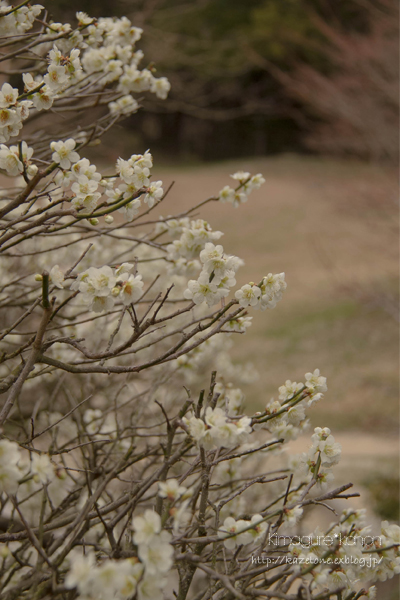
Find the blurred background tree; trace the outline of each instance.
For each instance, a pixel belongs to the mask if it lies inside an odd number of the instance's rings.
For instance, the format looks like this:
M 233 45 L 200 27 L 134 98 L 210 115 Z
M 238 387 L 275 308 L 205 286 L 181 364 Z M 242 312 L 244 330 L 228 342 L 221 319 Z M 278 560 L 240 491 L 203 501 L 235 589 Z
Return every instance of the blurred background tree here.
M 158 152 L 170 157 L 207 160 L 270 154 L 287 151 L 332 153 L 370 159 L 396 162 L 398 157 L 398 6 L 395 0 L 209 0 L 116 0 L 112 4 L 106 0 L 86 0 L 83 7 L 90 15 L 127 15 L 135 25 L 144 27 L 143 48 L 154 60 L 159 72 L 168 76 L 172 85 L 169 102 L 146 104 L 147 111 L 134 115 L 125 125 L 138 135 L 143 146 L 157 144 Z M 54 20 L 69 20 L 83 4 L 75 0 L 53 0 Z

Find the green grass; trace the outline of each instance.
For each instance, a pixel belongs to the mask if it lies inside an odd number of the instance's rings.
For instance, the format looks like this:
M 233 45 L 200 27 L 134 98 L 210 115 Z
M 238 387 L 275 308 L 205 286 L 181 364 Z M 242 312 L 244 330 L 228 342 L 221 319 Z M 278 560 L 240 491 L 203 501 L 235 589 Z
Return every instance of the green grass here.
M 291 319 L 286 319 L 281 323 L 274 324 L 265 326 L 264 333 L 267 337 L 286 338 L 292 342 L 303 338 L 304 332 L 310 328 L 326 327 L 337 322 L 338 320 L 354 318 L 360 309 L 359 305 L 355 302 L 351 300 L 346 299 L 334 304 L 321 307 L 319 303 L 316 307 L 310 307 L 306 306 L 303 311 L 295 311 L 290 315 Z
M 399 492 L 400 488 L 400 483 L 399 476 L 388 475 L 377 472 L 373 472 L 363 483 L 368 490 L 372 499 L 373 507 L 375 511 L 382 519 L 399 522 L 400 518 L 399 510 L 400 502 L 400 496 Z

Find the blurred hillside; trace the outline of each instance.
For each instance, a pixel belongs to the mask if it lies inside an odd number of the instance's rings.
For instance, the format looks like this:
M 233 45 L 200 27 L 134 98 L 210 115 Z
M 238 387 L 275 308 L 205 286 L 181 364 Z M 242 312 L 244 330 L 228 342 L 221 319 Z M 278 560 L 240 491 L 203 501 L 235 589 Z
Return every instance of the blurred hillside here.
M 398 6 L 395 0 L 221 0 L 116 0 L 112 4 L 106 0 L 86 0 L 84 5 L 76 0 L 54 0 L 50 6 L 55 21 L 73 21 L 75 12 L 83 8 L 92 16 L 128 15 L 134 25 L 144 28 L 143 38 L 139 44 L 153 60 L 159 74 L 169 77 L 172 87 L 168 102 L 141 101 L 146 109 L 126 121 L 124 127 L 136 135 L 140 144 L 171 158 L 213 160 L 247 156 L 258 156 L 287 151 L 318 152 L 397 162 L 398 150 Z

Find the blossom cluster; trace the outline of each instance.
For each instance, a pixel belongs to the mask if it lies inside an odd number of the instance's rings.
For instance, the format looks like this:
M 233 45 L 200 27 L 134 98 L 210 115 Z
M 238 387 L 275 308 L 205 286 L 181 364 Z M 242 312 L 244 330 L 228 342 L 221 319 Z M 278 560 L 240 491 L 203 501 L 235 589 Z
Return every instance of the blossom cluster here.
M 141 39 L 142 29 L 135 27 L 125 16 L 119 19 L 107 18 L 95 19 L 80 11 L 76 15 L 78 25 L 74 30 L 70 24 L 51 23 L 47 28 L 36 48 L 38 60 L 46 65 L 46 69 L 36 68 L 33 73 L 27 72 L 22 74 L 24 86 L 24 94 L 20 97 L 17 89 L 11 87 L 9 83 L 3 84 L 0 94 L 0 142 L 6 142 L 12 137 L 17 135 L 22 127 L 22 123 L 29 115 L 29 109 L 34 108 L 38 111 L 50 109 L 56 100 L 66 96 L 69 89 L 74 88 L 75 93 L 81 89 L 86 91 L 91 85 L 93 89 L 99 90 L 107 85 L 115 89 L 115 98 L 107 104 L 112 117 L 126 116 L 138 111 L 139 103 L 132 97 L 131 93 L 151 92 L 161 99 L 166 99 L 171 86 L 165 77 L 155 78 L 152 70 L 146 68 L 140 69 L 139 64 L 143 58 L 143 52 L 135 49 L 135 44 Z M 35 20 L 44 8 L 40 5 L 22 5 L 15 9 L 2 0 L 0 7 L 0 32 L 5 38 L 19 35 L 31 29 Z
M 260 284 L 256 284 L 252 282 L 243 286 L 237 291 L 235 292 L 235 296 L 241 306 L 246 307 L 250 306 L 256 309 L 264 310 L 268 308 L 273 309 L 282 298 L 283 292 L 287 286 L 284 273 L 276 274 L 269 273 L 268 275 L 263 278 Z
M 51 142 L 52 158 L 54 164 L 58 169 L 54 180 L 53 191 L 56 197 L 59 188 L 64 195 L 69 189 L 71 196 L 63 199 L 70 200 L 77 211 L 84 210 L 91 214 L 96 208 L 99 200 L 104 192 L 112 213 L 117 208 L 129 221 L 138 213 L 141 203 L 139 192 L 144 194 L 144 201 L 150 209 L 163 197 L 162 181 L 150 182 L 150 170 L 153 164 L 152 156 L 148 150 L 142 155 L 132 155 L 129 160 L 118 159 L 116 167 L 117 173 L 120 177 L 120 184 L 117 177 L 110 177 L 103 179 L 96 167 L 86 158 L 81 159 L 77 149 L 76 139 L 70 138 L 65 141 L 61 140 Z M 33 149 L 27 146 L 25 141 L 19 146 L 13 146 L 9 148 L 3 144 L 0 147 L 0 168 L 4 169 L 9 176 L 16 176 L 24 172 L 31 176 L 37 172 L 37 166 L 31 163 Z M 99 193 L 99 189 L 103 189 L 103 193 Z
M 136 592 L 138 600 L 163 600 L 162 590 L 166 582 L 165 577 L 171 568 L 173 561 L 173 548 L 170 542 L 172 538 L 168 532 L 162 529 L 160 516 L 152 510 L 148 509 L 140 516 L 135 516 L 132 521 L 133 534 L 132 538 L 137 550 L 137 556 L 123 560 L 105 560 L 98 565 L 93 551 L 83 554 L 75 550 L 69 557 L 69 567 L 65 582 L 67 588 L 78 590 L 80 597 L 90 600 L 107 600 L 112 597 L 121 600 L 130 599 Z
M 68 85 L 72 85 L 84 77 L 80 62 L 80 50 L 76 48 L 72 49 L 68 57 L 63 56 L 60 50 L 54 45 L 48 56 L 48 68 L 43 77 L 39 75 L 34 78 L 31 73 L 23 73 L 22 77 L 24 85 L 25 93 L 20 97 L 18 89 L 13 87 L 8 83 L 4 83 L 0 92 L 0 142 L 7 142 L 10 138 L 18 135 L 23 125 L 23 121 L 29 117 L 30 109 L 34 107 L 39 111 L 50 109 L 56 96 Z
M 39 4 L 25 6 L 27 5 L 21 5 L 15 9 L 9 6 L 8 3 L 2 0 L 0 4 L 0 34 L 2 37 L 11 36 L 18 34 L 22 34 L 31 29 L 37 16 L 38 16 L 44 7 Z
M 195 441 L 197 445 L 202 447 L 207 450 L 218 447 L 232 448 L 244 442 L 251 431 L 251 418 L 246 416 L 236 419 L 228 417 L 223 409 L 217 408 L 207 407 L 200 419 L 193 414 L 183 418 L 183 422 L 186 427 L 189 434 Z
M 264 177 L 260 174 L 254 175 L 253 176 L 248 172 L 240 171 L 230 176 L 235 180 L 236 180 L 238 185 L 235 189 L 229 186 L 226 186 L 219 192 L 218 197 L 221 202 L 226 202 L 231 204 L 235 207 L 237 207 L 246 202 L 247 202 L 249 194 L 254 190 L 258 190 L 265 181 Z
M 255 424 L 256 429 L 262 427 L 267 429 L 278 438 L 290 439 L 294 439 L 303 431 L 308 427 L 309 423 L 305 413 L 306 409 L 323 397 L 323 392 L 327 392 L 326 378 L 320 374 L 319 369 L 315 369 L 313 373 L 310 372 L 305 374 L 305 383 L 298 383 L 287 380 L 284 385 L 279 387 L 279 400 L 272 399 L 266 404 L 265 413 L 260 414 L 260 422 Z
M 29 110 L 33 104 L 30 100 L 23 99 L 19 100 L 19 94 L 18 89 L 14 88 L 8 83 L 4 83 L 1 88 L 0 93 L 0 142 L 2 143 L 7 142 L 10 138 L 18 135 L 23 125 L 23 121 L 27 119 L 29 115 Z
M 340 443 L 336 442 L 328 427 L 322 428 L 316 427 L 312 436 L 312 444 L 307 452 L 300 455 L 290 457 L 289 466 L 294 472 L 310 481 L 314 478 L 317 483 L 322 489 L 326 489 L 329 483 L 333 481 L 334 477 L 331 468 L 339 462 L 341 455 L 341 447 Z
M 140 600 L 151 599 L 158 600 L 163 598 L 162 589 L 165 585 L 165 577 L 171 568 L 173 563 L 173 548 L 170 542 L 172 538 L 171 534 L 164 530 L 162 530 L 161 519 L 157 513 L 149 509 L 141 516 L 133 517 L 132 526 L 134 531 L 133 540 L 137 547 L 138 556 L 144 569 L 144 575 L 139 585 L 138 596 Z
M 120 19 L 102 18 L 87 25 L 85 41 L 89 48 L 85 51 L 82 61 L 83 66 L 87 74 L 104 73 L 104 82 L 117 81 L 117 89 L 125 98 L 125 109 L 129 102 L 128 98 L 131 92 L 138 93 L 148 91 L 155 94 L 162 99 L 166 98 L 170 89 L 170 84 L 165 77 L 155 78 L 152 71 L 146 68 L 139 70 L 139 65 L 144 56 L 141 50 L 133 51 L 134 45 L 141 39 L 142 29 L 132 26 L 131 22 L 125 16 Z M 117 112 L 120 105 L 110 105 L 112 112 Z M 83 17 L 87 24 L 88 18 L 79 13 L 81 23 Z M 135 103 L 132 103 L 132 113 L 136 110 Z
M 65 191 L 70 188 L 73 206 L 78 210 L 83 209 L 91 213 L 95 210 L 99 200 L 103 194 L 98 191 L 100 185 L 112 212 L 117 209 L 124 215 L 127 220 L 132 220 L 141 207 L 140 193 L 144 194 L 144 201 L 150 209 L 163 195 L 162 181 L 150 182 L 150 170 L 153 165 L 152 154 L 148 150 L 142 155 L 133 155 L 127 160 L 119 158 L 116 165 L 117 177 L 102 178 L 95 165 L 91 165 L 87 158 L 80 159 L 79 155 L 76 151 L 76 142 L 73 138 L 65 141 L 52 142 L 51 147 L 53 151 L 52 159 L 63 171 L 59 170 L 55 178 L 55 184 L 59 186 Z
M 116 165 L 117 177 L 102 178 L 95 165 L 90 164 L 88 158 L 80 158 L 75 140 L 71 138 L 51 143 L 53 165 L 58 167 L 53 186 L 56 198 L 59 190 L 72 194 L 70 198 L 60 197 L 65 200 L 70 200 L 77 211 L 85 210 L 90 213 L 84 216 L 95 226 L 98 222 L 95 211 L 103 191 L 111 211 L 118 210 L 130 221 L 138 212 L 141 205 L 140 194 L 144 195 L 144 201 L 150 209 L 163 197 L 162 181 L 150 182 L 150 170 L 153 165 L 152 155 L 148 150 L 142 155 L 133 155 L 127 160 L 119 158 Z M 236 272 L 243 263 L 238 257 L 225 254 L 222 246 L 213 244 L 223 235 L 221 231 L 213 231 L 208 223 L 200 219 L 193 221 L 186 217 L 178 220 L 168 219 L 159 224 L 155 231 L 162 233 L 166 232 L 175 239 L 167 247 L 166 261 L 170 264 L 170 272 L 186 276 L 201 271 L 196 279 L 190 279 L 182 296 L 198 305 L 204 302 L 210 307 L 218 303 L 230 293 L 230 288 L 236 284 Z M 81 292 L 84 303 L 96 312 L 108 311 L 114 304 L 115 297 L 119 295 L 126 306 L 139 298 L 138 290 L 143 286 L 139 276 L 122 283 L 122 273 L 113 273 L 110 267 L 105 266 L 100 270 L 92 267 L 90 272 L 81 273 L 70 289 Z M 258 293 L 257 308 L 274 307 L 281 297 L 286 285 L 283 274 L 273 276 L 271 273 L 259 286 L 254 287 Z M 251 317 L 242 317 L 228 321 L 225 332 L 244 332 L 251 323 Z M 255 305 L 244 300 L 244 291 L 248 285 L 236 292 L 236 298 L 242 306 Z M 51 278 L 57 287 L 62 287 L 62 275 L 58 269 L 56 277 Z M 110 224 L 114 219 L 109 213 L 104 219 Z
M 172 243 L 167 246 L 168 258 L 171 262 L 183 258 L 187 260 L 198 259 L 200 253 L 208 242 L 212 242 L 217 240 L 224 234 L 219 231 L 213 231 L 211 227 L 206 221 L 199 219 L 192 221 L 187 218 L 178 220 L 167 220 L 162 226 L 162 229 L 167 230 L 169 235 L 179 239 L 174 239 Z M 161 228 L 159 225 L 159 231 Z
M 184 297 L 191 300 L 196 304 L 200 304 L 204 302 L 210 307 L 218 303 L 229 294 L 230 290 L 236 283 L 235 274 L 237 270 L 242 263 L 240 259 L 234 256 L 225 256 L 222 245 L 215 246 L 212 242 L 207 242 L 200 254 L 200 260 L 202 264 L 202 270 L 197 280 L 189 280 L 187 288 L 184 293 Z
M 246 545 L 253 543 L 261 542 L 267 529 L 267 523 L 260 514 L 254 514 L 249 522 L 242 519 L 236 520 L 232 517 L 228 517 L 224 520 L 224 524 L 218 529 L 218 537 L 224 541 L 224 545 L 227 549 L 232 550 L 237 546 Z
M 91 310 L 95 312 L 110 311 L 114 304 L 117 297 L 122 301 L 123 305 L 127 306 L 135 302 L 142 296 L 144 283 L 140 274 L 133 274 L 134 265 L 129 263 L 124 263 L 115 269 L 108 266 L 104 266 L 100 268 L 91 267 L 78 275 L 75 281 L 71 284 L 70 289 L 81 293 L 80 297 L 83 303 Z
M 214 389 L 214 393 L 218 395 L 217 406 L 221 408 L 225 408 L 229 417 L 235 417 L 242 414 L 245 396 L 240 388 L 234 388 L 231 384 L 225 386 L 222 382 L 218 382 Z
M 0 493 L 11 494 L 18 494 L 19 499 L 26 498 L 25 503 L 29 504 L 28 500 L 39 490 L 45 485 L 49 489 L 49 494 L 52 498 L 55 487 L 60 487 L 60 483 L 64 478 L 64 474 L 62 469 L 52 461 L 48 454 L 44 453 L 32 453 L 30 459 L 27 453 L 22 452 L 18 444 L 3 437 L 0 441 Z
M 106 194 L 109 198 L 110 203 L 115 202 L 121 199 L 129 199 L 136 195 L 139 190 L 145 188 L 146 193 L 144 197 L 144 201 L 150 208 L 163 197 L 162 181 L 150 182 L 150 170 L 153 165 L 153 160 L 151 152 L 147 151 L 142 155 L 132 155 L 129 160 L 118 159 L 116 167 L 118 173 L 122 181 L 118 188 L 113 189 L 111 187 L 115 180 L 108 180 L 108 187 Z M 125 212 L 125 215 L 130 221 L 138 211 L 141 205 L 140 198 L 134 198 L 131 202 L 125 203 L 121 212 Z
M 8 175 L 15 177 L 25 172 L 29 176 L 34 176 L 39 168 L 36 165 L 31 163 L 31 159 L 33 154 L 33 148 L 28 147 L 27 143 L 24 140 L 21 144 L 8 147 L 2 143 L 0 146 L 0 168 L 7 172 Z
M 127 600 L 133 596 L 137 589 L 137 585 L 143 571 L 142 565 L 133 559 L 117 560 L 105 560 L 102 564 L 97 565 L 94 553 L 89 551 L 85 554 L 74 550 L 69 556 L 69 570 L 65 580 L 65 586 L 69 589 L 77 588 L 79 592 L 80 597 L 90 600 L 107 600 L 110 598 L 115 598 L 119 600 Z M 141 600 L 149 597 L 138 595 Z
M 165 482 L 158 482 L 159 489 L 158 494 L 159 497 L 167 500 L 167 506 L 169 513 L 173 519 L 172 531 L 176 535 L 189 524 L 192 516 L 188 508 L 190 502 L 195 490 L 193 487 L 188 488 L 180 484 L 178 480 L 172 477 Z

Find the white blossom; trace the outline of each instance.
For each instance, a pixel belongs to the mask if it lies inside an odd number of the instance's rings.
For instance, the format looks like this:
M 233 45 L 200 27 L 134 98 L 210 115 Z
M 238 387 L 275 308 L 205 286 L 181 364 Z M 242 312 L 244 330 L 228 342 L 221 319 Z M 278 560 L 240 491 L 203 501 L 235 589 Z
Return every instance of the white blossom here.
M 32 100 L 33 104 L 38 111 L 51 109 L 54 101 L 54 95 L 49 85 L 42 86 L 42 88 L 32 95 Z
M 251 543 L 253 540 L 250 530 L 243 532 L 244 529 L 248 529 L 250 525 L 247 521 L 241 520 L 236 521 L 233 517 L 227 517 L 224 521 L 223 525 L 218 529 L 218 537 L 224 540 L 224 546 L 228 549 L 233 550 L 238 545 L 245 545 Z
M 306 373 L 305 376 L 306 381 L 305 384 L 307 388 L 313 392 L 327 392 L 326 378 L 320 375 L 319 369 L 315 369 L 313 373 Z
M 8 175 L 15 177 L 23 172 L 23 164 L 20 159 L 19 154 L 19 148 L 16 146 L 12 146 L 9 148 L 5 145 L 1 143 L 0 150 L 0 168 L 6 171 Z
M 179 239 L 175 239 L 172 244 L 167 247 L 169 259 L 176 259 L 180 257 L 189 258 L 187 259 L 197 258 L 199 254 L 207 242 L 217 240 L 224 234 L 221 232 L 212 230 L 209 224 L 203 220 L 199 219 L 195 221 L 191 221 L 187 226 L 183 225 L 181 234 Z M 182 226 L 178 223 L 178 229 Z
M 128 273 L 127 274 L 131 273 L 134 268 L 135 265 L 131 263 L 122 263 L 121 265 L 117 266 L 117 268 L 115 270 L 115 275 L 118 276 L 124 273 Z
M 231 175 L 231 179 L 232 178 L 237 181 L 241 184 L 245 183 L 246 181 L 250 179 L 250 173 L 248 172 L 243 171 L 239 171 Z
M 276 307 L 276 305 L 282 298 L 283 291 L 286 289 L 287 285 L 285 281 L 285 273 L 275 274 L 270 273 L 265 277 L 263 279 L 260 287 L 261 293 L 260 309 L 264 310 L 267 308 L 271 309 Z
M 198 445 L 208 449 L 215 447 L 234 447 L 244 442 L 251 431 L 251 420 L 248 416 L 237 420 L 228 417 L 222 409 L 218 407 L 214 409 L 207 407 L 204 416 L 204 420 L 191 415 L 190 417 L 184 417 L 183 421 L 189 432 Z
M 163 530 L 160 534 L 143 544 L 139 544 L 138 551 L 138 555 L 145 568 L 146 575 L 152 575 L 156 576 L 160 574 L 167 574 L 173 563 L 173 548 L 171 544 L 170 545 L 171 535 L 167 532 Z
M 74 139 L 70 138 L 65 141 L 51 142 L 50 146 L 53 151 L 52 160 L 60 165 L 64 169 L 69 169 L 73 163 L 76 163 L 80 158 L 78 153 L 74 150 L 76 143 Z
M 302 388 L 303 384 L 291 381 L 287 379 L 284 385 L 279 387 L 279 399 L 285 401 L 291 398 L 297 394 Z
M 234 272 L 240 267 L 240 260 L 233 256 L 225 256 L 223 247 L 220 245 L 215 246 L 212 242 L 207 242 L 204 247 L 204 248 L 200 253 L 200 259 L 204 266 L 204 270 L 209 274 L 213 274 L 219 281 L 225 276 L 227 272 Z
M 142 275 L 130 275 L 126 272 L 125 272 L 118 276 L 116 284 L 120 286 L 121 290 L 119 297 L 120 297 L 124 305 L 128 305 L 135 302 L 142 296 L 143 292 L 143 288 L 144 284 L 142 280 Z
M 78 288 L 82 295 L 83 302 L 89 306 L 89 308 L 95 312 L 101 312 L 105 310 L 110 310 L 114 304 L 114 300 L 111 295 L 111 291 L 114 287 L 116 282 L 116 278 L 112 269 L 108 265 L 99 269 L 91 267 L 83 274 L 81 274 Z
M 178 481 L 175 479 L 170 479 L 165 482 L 159 482 L 159 490 L 158 494 L 160 497 L 167 498 L 172 501 L 174 501 L 178 499 L 187 492 L 187 488 L 184 486 L 180 486 Z
M 162 186 L 162 181 L 156 181 L 151 184 L 147 190 L 147 192 L 144 197 L 144 201 L 149 206 L 147 207 L 152 208 L 155 203 L 161 200 L 164 193 Z
M 219 288 L 217 284 L 210 282 L 208 273 L 202 272 L 197 280 L 191 280 L 188 282 L 188 286 L 184 293 L 184 297 L 189 300 L 191 300 L 196 304 L 200 304 L 204 302 L 210 307 L 220 302 L 221 299 L 229 294 L 229 289 L 223 288 Z
M 188 429 L 191 436 L 199 445 L 205 437 L 206 433 L 206 426 L 203 420 L 192 415 L 189 418 L 184 416 L 183 421 Z
M 53 63 L 49 65 L 47 73 L 44 77 L 44 81 L 52 93 L 56 93 L 66 85 L 69 79 L 69 77 L 65 67 L 61 65 L 57 65 Z
M 170 83 L 166 77 L 156 78 L 153 77 L 150 83 L 150 91 L 156 94 L 157 97 L 163 100 L 167 98 L 169 92 L 171 87 Z
M 191 519 L 191 512 L 187 509 L 190 502 L 190 497 L 189 499 L 184 500 L 179 507 L 173 507 L 170 511 L 173 517 L 173 531 L 175 535 L 179 533 L 179 531 L 188 525 Z
M 36 5 L 26 6 L 21 6 L 16 10 L 8 14 L 6 14 L 0 18 L 0 34 L 3 36 L 11 36 L 24 33 L 32 27 L 35 19 L 40 13 L 44 6 L 37 4 Z M 10 7 L 3 1 L 1 4 L 1 12 L 9 12 Z
M 310 449 L 310 455 L 314 454 L 318 452 L 321 454 L 321 464 L 331 466 L 336 464 L 339 462 L 341 454 L 341 444 L 335 441 L 334 437 L 331 435 L 329 427 L 321 429 L 318 427 L 314 429 L 314 433 L 312 436 L 312 445 Z
M 91 164 L 87 158 L 82 158 L 73 164 L 71 168 L 71 174 L 75 177 L 76 181 L 84 183 L 88 181 L 100 182 L 101 178 L 101 174 L 97 170 L 96 166 Z M 94 192 L 97 187 L 92 190 Z
M 76 18 L 78 21 L 80 25 L 90 25 L 94 20 L 93 18 L 88 16 L 87 13 L 81 11 L 77 11 L 79 12 L 76 12 Z
M 18 89 L 14 88 L 8 83 L 4 83 L 1 88 L 0 93 L 0 108 L 7 108 L 16 104 L 18 98 L 19 92 L 18 94 Z
M 64 286 L 62 285 L 64 281 L 64 273 L 63 273 L 58 265 L 54 265 L 50 271 L 49 275 L 51 281 L 54 285 L 60 289 L 63 289 Z
M 246 316 L 244 317 L 237 317 L 229 321 L 224 325 L 224 329 L 232 332 L 245 333 L 247 329 L 251 326 L 252 322 L 252 317 Z
M 76 198 L 84 200 L 88 196 L 93 196 L 96 191 L 98 187 L 98 183 L 94 180 L 90 180 L 85 176 L 81 176 L 78 181 L 72 184 L 71 188 L 72 192 L 76 195 Z
M 32 91 L 36 88 L 41 85 L 43 85 L 43 82 L 41 78 L 39 79 L 34 79 L 31 73 L 24 73 L 23 72 L 22 77 L 24 84 L 24 90 L 27 92 Z
M 259 300 L 261 296 L 261 289 L 253 283 L 243 285 L 236 293 L 235 291 L 235 297 L 239 302 L 242 307 L 246 307 L 250 306 L 254 307 L 259 304 Z
M 258 190 L 265 182 L 265 180 L 263 176 L 259 173 L 259 174 L 252 176 L 249 181 L 248 181 L 244 184 L 243 188 L 246 194 L 250 193 L 254 190 Z
M 163 591 L 162 591 L 165 585 L 165 581 L 163 578 L 146 575 L 139 581 L 137 592 L 138 596 L 138 600 L 163 600 L 164 596 Z
M 94 555 L 90 552 L 85 554 L 76 551 L 70 553 L 69 560 L 71 566 L 65 580 L 65 586 L 70 589 L 73 588 L 78 587 L 79 591 L 84 594 L 90 592 L 90 585 L 92 581 L 92 575 L 95 564 L 95 560 Z
M 286 523 L 290 526 L 294 526 L 302 516 L 303 512 L 303 510 L 300 506 L 296 506 L 290 509 L 284 508 L 283 511 L 283 518 Z
M 49 483 L 54 479 L 55 475 L 54 467 L 50 460 L 49 456 L 46 454 L 39 454 L 35 453 L 32 455 L 31 468 L 31 472 L 34 476 L 35 480 L 43 484 Z
M 253 515 L 249 524 L 253 525 L 252 529 L 249 530 L 253 542 L 261 541 L 268 527 L 267 523 L 263 517 L 259 514 Z
M 128 116 L 134 113 L 139 109 L 139 105 L 137 101 L 129 94 L 124 96 L 115 101 L 110 102 L 108 106 L 111 114 L 119 114 Z
M 159 514 L 149 509 L 144 512 L 145 513 L 141 516 L 134 517 L 132 521 L 132 525 L 134 532 L 133 539 L 136 545 L 140 545 L 149 544 L 155 537 L 156 539 L 161 530 L 161 520 Z

